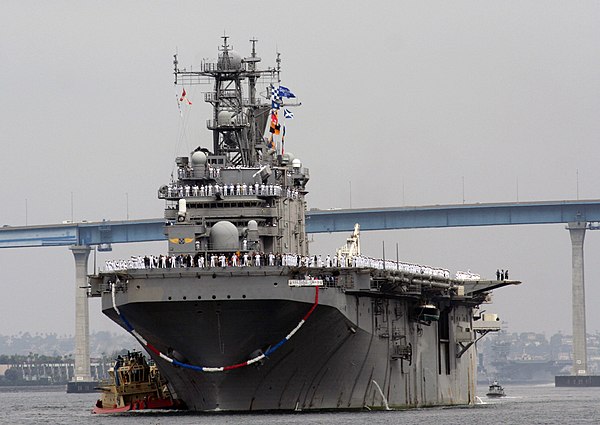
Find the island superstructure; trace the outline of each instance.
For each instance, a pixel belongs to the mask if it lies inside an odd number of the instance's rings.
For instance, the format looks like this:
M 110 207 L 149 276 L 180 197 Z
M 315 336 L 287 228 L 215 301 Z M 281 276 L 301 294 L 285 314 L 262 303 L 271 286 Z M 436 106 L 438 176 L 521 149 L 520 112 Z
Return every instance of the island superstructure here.
M 281 85 L 279 56 L 275 67 L 259 71 L 255 40 L 251 40 L 251 55 L 243 58 L 233 50 L 224 36 L 217 62 L 204 61 L 198 71 L 181 70 L 175 57 L 175 83 L 183 85 L 180 100 L 186 102 L 186 86 L 210 80 L 214 89 L 204 95 L 214 111 L 206 126 L 212 133 L 212 144 L 196 148 L 188 157 L 176 157 L 177 176 L 158 190 L 159 198 L 164 199 L 168 253 L 145 258 L 135 265 L 127 263 L 90 277 L 90 296 L 101 296 L 103 312 L 134 335 L 146 349 L 172 387 L 172 393 L 194 411 L 248 411 L 381 408 L 396 408 L 474 403 L 477 360 L 472 346 L 479 336 L 500 327 L 495 315 L 477 315 L 477 306 L 489 300 L 491 290 L 517 281 L 488 281 L 467 272 L 452 278 L 447 270 L 370 257 L 361 254 L 359 225 L 336 255 L 323 257 L 309 253 L 305 229 L 306 194 L 309 171 L 285 146 L 285 116 L 292 116 L 287 108 L 298 104 L 292 91 Z

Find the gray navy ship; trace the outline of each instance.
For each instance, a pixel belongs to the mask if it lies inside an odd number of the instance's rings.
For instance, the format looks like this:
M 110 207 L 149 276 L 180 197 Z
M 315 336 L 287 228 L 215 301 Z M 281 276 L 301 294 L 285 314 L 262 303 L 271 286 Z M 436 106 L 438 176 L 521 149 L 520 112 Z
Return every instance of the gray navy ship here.
M 165 230 L 169 253 L 111 264 L 106 270 L 90 277 L 90 296 L 100 296 L 104 314 L 137 337 L 167 379 L 174 395 L 194 411 L 286 411 L 332 409 L 378 409 L 473 404 L 476 394 L 476 340 L 486 333 L 500 328 L 496 315 L 477 314 L 479 305 L 489 301 L 492 289 L 519 282 L 486 280 L 467 272 L 453 277 L 444 269 L 367 257 L 361 252 L 359 224 L 337 252 L 325 257 L 310 254 L 305 228 L 306 195 L 309 172 L 298 159 L 284 149 L 284 117 L 297 102 L 294 94 L 280 83 L 280 56 L 274 67 L 261 70 L 253 39 L 248 57 L 239 56 L 224 37 L 216 62 L 203 62 L 199 70 L 180 69 L 175 55 L 175 83 L 183 86 L 180 102 L 187 102 L 185 86 L 210 81 L 211 89 L 203 97 L 214 109 L 206 127 L 213 133 L 210 145 L 196 148 L 189 157 L 176 157 L 177 176 L 158 190 L 158 197 L 165 200 Z

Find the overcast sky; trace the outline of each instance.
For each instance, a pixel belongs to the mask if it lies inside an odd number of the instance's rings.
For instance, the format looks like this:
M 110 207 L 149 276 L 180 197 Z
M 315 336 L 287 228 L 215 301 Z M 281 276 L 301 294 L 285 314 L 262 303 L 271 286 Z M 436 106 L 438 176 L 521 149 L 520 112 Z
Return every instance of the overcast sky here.
M 203 128 L 209 110 L 202 100 L 204 87 L 189 87 L 188 96 L 194 103 L 183 124 L 174 98 L 181 88 L 173 86 L 172 55 L 178 50 L 180 66 L 200 65 L 202 58 L 215 58 L 224 31 L 236 51 L 249 55 L 249 39 L 256 37 L 264 66 L 273 65 L 277 49 L 282 53 L 283 81 L 303 101 L 286 133 L 286 145 L 311 171 L 309 208 L 373 207 L 462 203 L 466 203 L 600 198 L 600 4 L 596 1 L 455 1 L 451 2 L 263 1 L 2 1 L 0 6 L 0 225 L 46 224 L 71 219 L 71 204 L 75 220 L 125 219 L 161 217 L 164 205 L 157 198 L 157 188 L 169 180 L 175 156 L 184 155 L 198 145 L 211 146 L 211 134 Z M 571 265 L 569 233 L 560 225 L 392 231 L 363 233 L 364 252 L 379 257 L 383 239 L 388 247 L 398 243 L 401 259 L 458 270 L 470 269 L 490 278 L 503 267 L 524 284 L 495 292 L 493 305 L 484 308 L 499 313 L 510 331 L 571 332 Z M 74 334 L 74 264 L 67 247 L 0 250 L 0 335 L 22 331 Z M 588 231 L 585 248 L 588 332 L 600 331 L 600 310 L 593 301 L 600 299 L 600 234 Z M 166 244 L 154 243 L 115 247 L 113 253 L 98 255 L 98 261 L 166 251 Z M 330 253 L 345 242 L 346 234 L 314 235 L 313 253 Z M 90 301 L 91 330 L 115 330 L 119 328 L 101 315 L 99 300 Z

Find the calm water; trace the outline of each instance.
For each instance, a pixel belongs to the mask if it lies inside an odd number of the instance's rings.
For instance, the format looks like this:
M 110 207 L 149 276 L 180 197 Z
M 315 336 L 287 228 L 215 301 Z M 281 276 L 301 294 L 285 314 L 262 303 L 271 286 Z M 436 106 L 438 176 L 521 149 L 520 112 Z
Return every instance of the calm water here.
M 142 412 L 117 415 L 94 415 L 90 413 L 96 399 L 97 394 L 66 394 L 63 388 L 0 388 L 0 424 L 133 424 L 137 425 L 156 424 L 289 424 L 307 425 L 316 424 L 336 425 L 341 424 L 419 424 L 469 425 L 528 424 L 600 424 L 600 388 L 569 389 L 565 388 L 556 388 L 552 385 L 504 387 L 508 396 L 499 400 L 489 400 L 484 395 L 486 388 L 479 387 L 483 403 L 471 407 L 449 408 L 434 408 L 403 411 L 375 412 L 302 413 L 286 414 L 243 414 L 239 415 L 213 414 L 195 414 L 183 412 Z

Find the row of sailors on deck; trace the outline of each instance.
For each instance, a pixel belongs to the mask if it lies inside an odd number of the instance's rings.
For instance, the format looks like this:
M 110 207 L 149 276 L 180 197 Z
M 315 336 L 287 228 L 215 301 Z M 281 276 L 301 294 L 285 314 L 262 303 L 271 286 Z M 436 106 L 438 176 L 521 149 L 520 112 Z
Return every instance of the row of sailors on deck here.
M 302 256 L 295 254 L 288 254 L 253 252 L 237 252 L 230 255 L 220 254 L 205 255 L 197 253 L 193 256 L 189 254 L 149 256 L 135 256 L 127 260 L 110 260 L 106 261 L 105 271 L 111 271 L 131 269 L 172 268 L 185 268 L 196 267 L 200 268 L 229 267 L 241 267 L 284 266 L 297 267 L 336 268 L 340 267 L 369 268 L 394 271 L 400 271 L 440 278 L 449 279 L 451 274 L 448 270 L 426 266 L 389 260 L 376 259 L 362 255 L 347 257 L 343 254 L 332 256 L 328 255 L 324 257 L 320 255 L 308 256 Z M 479 280 L 481 276 L 468 272 L 456 272 L 456 278 L 460 280 Z
M 212 196 L 218 193 L 224 196 L 245 196 L 250 195 L 273 196 L 281 196 L 285 195 L 287 198 L 298 199 L 298 191 L 290 188 L 283 189 L 281 185 L 265 184 L 256 183 L 253 185 L 248 185 L 245 183 L 232 184 L 196 185 L 181 185 L 172 181 L 167 187 L 167 197 L 191 197 L 189 196 L 198 197 Z
M 180 167 L 178 169 L 178 175 L 179 179 L 195 177 L 203 177 L 207 175 L 211 178 L 216 178 L 220 177 L 221 168 L 213 167 L 207 164 L 205 173 L 195 174 L 192 167 L 184 167 L 186 168 Z M 240 167 L 235 167 L 238 168 Z

